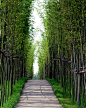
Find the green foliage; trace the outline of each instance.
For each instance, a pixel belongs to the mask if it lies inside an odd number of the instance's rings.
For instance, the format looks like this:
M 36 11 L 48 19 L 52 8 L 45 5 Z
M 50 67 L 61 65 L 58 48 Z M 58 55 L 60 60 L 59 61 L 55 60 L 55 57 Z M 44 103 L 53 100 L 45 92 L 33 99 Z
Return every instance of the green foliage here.
M 12 0 L 14 1 L 7 0 L 3 0 L 1 3 L 1 17 L 0 15 L 1 23 L 1 36 L 0 41 L 2 37 L 2 42 L 1 46 L 2 44 L 1 50 L 5 50 L 8 51 L 8 55 L 12 55 L 14 57 L 18 56 L 19 57 L 23 58 L 24 63 L 24 67 L 26 65 L 27 57 L 28 54 L 32 44 L 32 40 L 31 40 L 32 38 L 29 33 L 30 23 L 29 17 L 30 17 L 31 10 L 30 6 L 33 0 Z M 26 66 L 25 68 L 27 68 Z
M 49 59 L 49 51 L 47 39 L 44 35 L 41 43 L 40 41 L 40 45 L 38 49 L 38 54 L 39 52 L 38 59 L 39 70 L 38 77 L 40 75 L 42 79 L 43 77 L 43 75 L 45 70 L 43 70 L 43 68 L 46 62 L 46 65 L 48 63 Z M 48 61 L 47 60 L 48 58 Z
M 46 78 L 47 81 L 52 85 L 54 92 L 56 96 L 56 99 L 57 97 L 60 103 L 63 107 L 64 108 L 78 108 L 78 105 L 77 104 L 72 102 L 73 101 L 69 99 L 67 95 L 68 95 L 66 92 L 66 95 L 63 91 L 63 89 L 61 85 L 57 83 L 57 81 L 53 79 Z
M 0 52 L 0 59 L 1 63 L 0 70 L 0 75 L 1 73 L 3 78 L 4 78 L 4 82 L 3 80 L 2 82 L 0 77 L 0 81 L 3 87 L 2 91 L 5 91 L 6 85 L 5 86 L 5 81 L 8 80 L 8 76 L 10 81 L 11 79 L 11 85 L 10 89 L 8 89 L 10 92 L 13 87 L 15 78 L 19 79 L 31 72 L 31 76 L 33 76 L 33 72 L 31 68 L 33 68 L 33 62 L 32 64 L 33 58 L 34 57 L 31 57 L 32 61 L 30 60 L 29 59 L 29 64 L 30 70 L 28 70 L 28 61 L 27 61 L 30 57 L 28 59 L 28 55 L 32 56 L 31 46 L 32 46 L 32 35 L 31 37 L 29 33 L 30 23 L 30 18 L 31 8 L 30 6 L 33 0 L 1 0 L 0 3 L 0 12 L 1 10 L 0 17 L 0 50 L 1 51 L 4 53 L 5 57 L 1 55 L 4 55 Z M 15 96 L 10 97 L 15 99 L 15 102 L 17 102 L 16 95 L 13 95 Z M 13 104 L 13 103 L 11 104 L 12 101 L 10 99 L 10 103 L 9 107 L 11 106 L 12 108 Z M 16 89 L 21 92 L 22 88 L 16 87 L 20 89 Z M 1 103 L 5 101 L 4 98 L 3 99 L 2 97 Z M 5 93 L 3 93 L 2 95 L 3 98 L 4 97 Z M 17 93 L 19 99 L 20 94 Z M 9 72 L 6 70 L 9 69 Z M 31 52 L 31 53 L 30 55 L 30 50 Z M 8 59 L 9 56 L 9 61 Z M 3 72 L 4 69 L 4 74 Z M 4 76 L 5 74 L 5 77 L 3 77 Z M 11 91 L 10 94 L 11 96 Z M 5 107 L 7 108 L 6 105 Z M 6 58 L 6 62 L 5 60 Z
M 71 56 L 72 46 L 74 44 L 76 45 L 76 49 L 77 47 L 80 53 L 80 35 L 81 35 L 83 35 L 82 36 L 83 44 L 83 52 L 85 52 L 85 36 L 83 32 L 83 34 L 82 34 L 81 34 L 81 32 L 82 28 L 84 31 L 84 26 L 81 26 L 85 24 L 86 26 L 85 18 L 86 20 L 85 8 L 85 4 L 86 6 L 85 0 L 81 1 L 77 1 L 73 0 L 71 1 L 65 0 L 61 1 L 63 0 L 56 1 L 58 0 L 50 0 L 47 4 L 45 8 L 46 10 L 46 16 L 44 20 L 44 23 L 46 31 L 45 31 L 47 39 L 48 39 L 49 51 L 50 53 L 53 52 L 58 55 L 59 58 L 60 55 L 63 56 L 64 51 L 62 50 L 67 49 L 65 52 L 64 57 L 67 58 L 67 51 L 69 52 L 69 57 Z M 86 27 L 85 30 L 84 33 L 85 31 L 86 31 Z
M 34 50 L 35 52 L 36 45 L 34 44 L 32 44 L 30 49 L 29 50 L 27 55 L 26 66 L 26 70 L 28 74 L 31 79 L 33 78 L 33 65 L 35 57 Z
M 42 48 L 45 46 L 41 45 L 39 52 L 40 52 L 39 61 L 40 74 L 43 78 L 45 72 L 46 60 L 45 58 L 46 53 L 43 53 L 47 51 L 45 50 L 48 49 L 48 56 L 46 56 L 46 58 L 48 57 L 48 61 L 47 63 L 49 67 L 49 71 L 46 73 L 50 75 L 50 78 L 57 78 L 57 72 L 59 77 L 59 73 L 61 77 L 61 83 L 62 81 L 65 87 L 65 82 L 63 78 L 67 76 L 66 73 L 66 70 L 68 70 L 64 67 L 63 62 L 65 64 L 64 60 L 61 65 L 61 70 L 60 68 L 59 70 L 60 66 L 57 67 L 58 62 L 56 63 L 51 59 L 62 58 L 72 61 L 70 69 L 68 71 L 76 68 L 78 70 L 79 67 L 79 71 L 81 70 L 80 67 L 86 67 L 82 64 L 86 64 L 84 63 L 84 59 L 86 58 L 86 26 L 85 28 L 86 22 L 86 8 L 85 10 L 86 4 L 86 0 L 53 0 L 49 0 L 45 6 L 46 15 L 45 19 L 43 16 L 43 18 L 45 29 L 45 37 L 47 41 L 47 44 L 48 48 Z M 51 61 L 49 65 L 49 57 Z M 72 56 L 73 54 L 73 60 L 71 60 Z M 70 75 L 68 75 L 69 79 L 70 77 Z M 58 70 L 59 72 L 55 71 Z M 39 14 L 41 14 L 40 11 Z M 60 59 L 59 61 L 61 62 Z M 56 92 L 58 91 L 57 89 Z M 79 54 L 79 58 L 78 56 Z M 78 61 L 77 59 L 78 57 Z M 72 95 L 73 97 L 73 94 Z
M 4 103 L 2 108 L 13 108 L 17 103 L 19 99 L 22 92 L 22 87 L 23 89 L 25 82 L 29 79 L 26 77 L 21 78 L 18 82 L 18 83 L 15 84 L 13 88 L 11 99 L 10 98 L 9 96 L 8 101 L 5 102 L 7 103 Z
M 37 75 L 37 79 L 40 80 L 40 72 L 38 72 Z

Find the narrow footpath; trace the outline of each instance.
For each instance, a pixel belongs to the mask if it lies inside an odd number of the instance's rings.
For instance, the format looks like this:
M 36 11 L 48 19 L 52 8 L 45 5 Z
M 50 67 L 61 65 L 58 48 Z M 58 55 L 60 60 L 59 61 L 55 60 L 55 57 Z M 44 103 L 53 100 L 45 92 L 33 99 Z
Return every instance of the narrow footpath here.
M 56 98 L 51 85 L 50 85 L 48 81 L 44 80 L 28 80 L 27 83 L 25 83 L 22 93 L 20 97 L 20 99 L 18 103 L 14 108 L 63 108 L 60 103 L 59 103 L 57 98 Z

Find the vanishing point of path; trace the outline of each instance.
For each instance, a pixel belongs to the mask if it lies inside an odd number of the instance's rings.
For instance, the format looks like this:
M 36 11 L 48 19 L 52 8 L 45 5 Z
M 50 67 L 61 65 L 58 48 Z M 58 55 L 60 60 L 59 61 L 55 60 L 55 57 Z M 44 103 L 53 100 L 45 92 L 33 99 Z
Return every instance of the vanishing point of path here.
M 49 83 L 48 81 L 44 80 L 28 80 L 26 84 L 25 82 L 25 85 L 23 89 L 22 93 L 20 97 L 20 99 L 18 103 L 14 108 L 63 108 L 59 102 L 58 102 L 57 98 L 56 98 L 54 93 L 52 89 L 52 87 Z

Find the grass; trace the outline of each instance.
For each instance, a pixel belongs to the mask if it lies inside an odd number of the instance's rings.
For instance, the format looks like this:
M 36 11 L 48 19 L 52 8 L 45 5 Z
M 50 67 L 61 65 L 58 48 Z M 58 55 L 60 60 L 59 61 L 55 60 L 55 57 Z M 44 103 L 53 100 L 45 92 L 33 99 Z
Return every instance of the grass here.
M 54 92 L 56 96 L 56 99 L 57 97 L 59 102 L 63 107 L 64 108 L 78 108 L 78 107 L 77 103 L 73 103 L 73 100 L 71 99 L 69 99 L 68 94 L 63 93 L 63 89 L 60 84 L 58 85 L 57 81 L 56 81 L 53 79 L 46 78 L 47 81 L 52 85 Z M 86 108 L 86 107 L 82 107 L 85 108 Z
M 17 103 L 19 99 L 22 92 L 22 87 L 23 89 L 25 82 L 29 79 L 26 77 L 21 78 L 19 81 L 17 81 L 19 82 L 14 85 L 11 97 L 11 100 L 9 96 L 8 101 L 5 101 L 7 102 L 3 104 L 3 107 L 0 107 L 1 108 L 13 108 Z

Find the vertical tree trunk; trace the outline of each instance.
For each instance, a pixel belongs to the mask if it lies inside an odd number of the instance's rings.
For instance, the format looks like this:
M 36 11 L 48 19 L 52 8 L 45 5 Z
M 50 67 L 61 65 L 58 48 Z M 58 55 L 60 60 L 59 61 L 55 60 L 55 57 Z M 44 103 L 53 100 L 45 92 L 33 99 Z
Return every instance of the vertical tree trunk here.
M 80 105 L 80 74 L 77 74 L 78 80 L 78 87 L 77 96 L 78 108 Z

